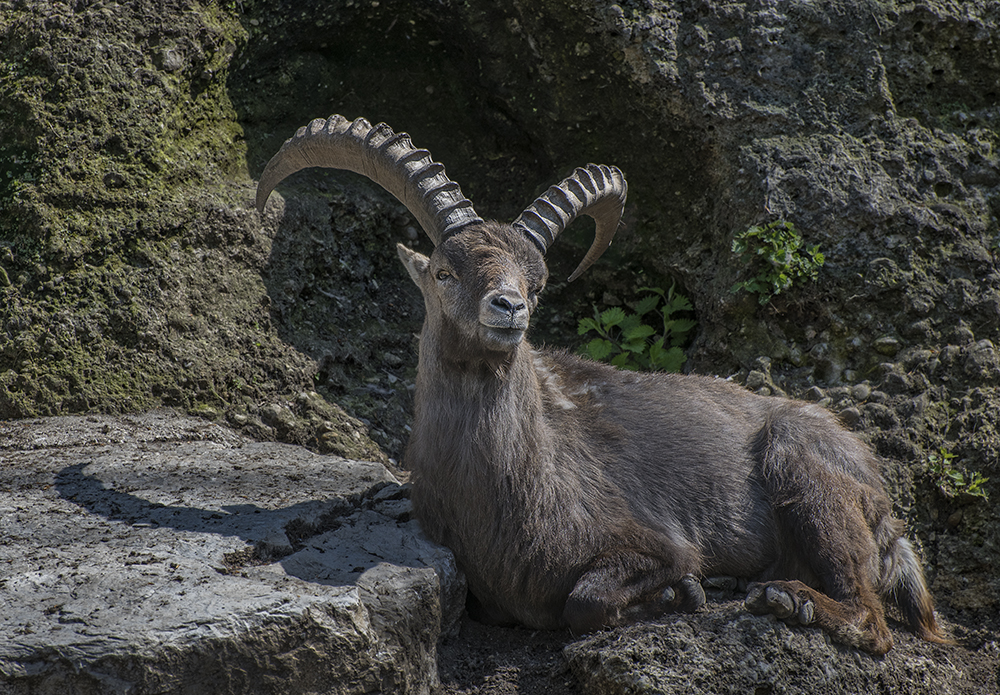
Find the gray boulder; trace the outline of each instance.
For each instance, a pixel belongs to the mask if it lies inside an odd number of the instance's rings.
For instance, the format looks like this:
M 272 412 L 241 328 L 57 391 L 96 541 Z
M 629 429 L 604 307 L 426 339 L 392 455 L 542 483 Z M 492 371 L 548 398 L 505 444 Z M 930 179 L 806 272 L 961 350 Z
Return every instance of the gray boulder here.
M 930 645 L 916 643 L 913 638 L 895 631 L 893 637 L 904 642 L 883 658 L 874 658 L 864 653 L 834 645 L 820 629 L 790 628 L 771 616 L 763 617 L 747 614 L 739 601 L 731 601 L 691 616 L 670 616 L 661 623 L 641 625 L 607 632 L 569 644 L 564 651 L 572 670 L 586 692 L 593 695 L 658 694 L 670 695 L 775 694 L 833 695 L 868 692 L 938 695 L 979 692 L 977 683 Z
M 464 584 L 448 551 L 425 540 L 410 515 L 406 490 L 381 464 L 317 455 L 296 446 L 256 442 L 202 420 L 157 413 L 132 417 L 69 417 L 0 423 L 0 565 L 5 567 L 0 584 L 0 693 L 304 693 L 429 692 L 437 683 L 436 645 L 440 634 L 456 622 L 463 606 Z

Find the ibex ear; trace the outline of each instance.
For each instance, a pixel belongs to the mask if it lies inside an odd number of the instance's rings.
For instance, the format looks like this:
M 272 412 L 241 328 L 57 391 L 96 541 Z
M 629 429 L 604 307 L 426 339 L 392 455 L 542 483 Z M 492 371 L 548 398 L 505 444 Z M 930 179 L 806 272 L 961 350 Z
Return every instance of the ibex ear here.
M 423 287 L 425 278 L 429 275 L 429 258 L 411 249 L 403 244 L 397 243 L 397 252 L 400 258 L 407 270 L 411 278 L 419 287 Z

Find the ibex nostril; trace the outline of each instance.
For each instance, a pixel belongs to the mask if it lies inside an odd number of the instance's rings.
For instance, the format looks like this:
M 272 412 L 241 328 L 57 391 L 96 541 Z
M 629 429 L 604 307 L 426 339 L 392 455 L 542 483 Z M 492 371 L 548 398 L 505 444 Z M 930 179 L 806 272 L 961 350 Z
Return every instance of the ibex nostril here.
M 498 308 L 506 312 L 513 313 L 524 310 L 526 305 L 520 298 L 515 298 L 513 299 L 504 295 L 498 295 L 492 298 L 491 303 L 494 307 Z

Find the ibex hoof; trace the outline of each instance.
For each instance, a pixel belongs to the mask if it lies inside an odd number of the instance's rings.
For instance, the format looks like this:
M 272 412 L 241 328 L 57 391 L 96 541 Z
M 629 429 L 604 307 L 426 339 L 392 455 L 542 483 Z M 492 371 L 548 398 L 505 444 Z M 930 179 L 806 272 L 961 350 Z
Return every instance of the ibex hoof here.
M 692 612 L 702 607 L 707 601 L 705 592 L 698 578 L 692 575 L 685 575 L 679 583 L 681 604 L 679 609 L 686 612 Z
M 811 599 L 801 597 L 792 591 L 784 589 L 773 584 L 751 584 L 744 604 L 751 613 L 758 614 L 772 614 L 776 617 L 790 624 L 809 625 L 814 621 L 814 605 Z
M 671 611 L 678 612 L 694 612 L 706 603 L 706 596 L 699 579 L 690 574 L 685 576 L 676 584 L 665 588 L 661 594 L 661 604 Z

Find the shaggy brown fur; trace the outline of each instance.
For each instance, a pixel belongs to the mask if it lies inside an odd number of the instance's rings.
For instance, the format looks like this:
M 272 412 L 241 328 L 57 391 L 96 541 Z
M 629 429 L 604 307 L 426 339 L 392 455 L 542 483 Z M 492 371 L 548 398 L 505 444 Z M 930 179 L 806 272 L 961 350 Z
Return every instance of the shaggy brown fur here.
M 415 419 L 405 461 L 412 472 L 415 511 L 429 537 L 453 549 L 486 619 L 543 628 L 569 627 L 578 633 L 656 616 L 671 610 L 694 610 L 706 601 L 698 579 L 722 574 L 752 580 L 746 602 L 749 611 L 772 614 L 791 623 L 818 625 L 838 641 L 880 655 L 892 647 L 882 600 L 896 603 L 909 626 L 924 640 L 946 641 L 936 622 L 920 564 L 890 508 L 873 454 L 820 407 L 785 399 L 760 397 L 720 378 L 624 372 L 563 353 L 535 350 L 523 337 L 548 273 L 540 251 L 509 225 L 471 225 L 440 244 L 429 259 L 400 245 L 400 256 L 425 298 L 426 318 L 421 335 Z

